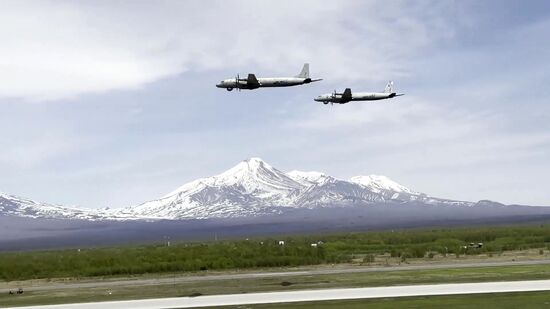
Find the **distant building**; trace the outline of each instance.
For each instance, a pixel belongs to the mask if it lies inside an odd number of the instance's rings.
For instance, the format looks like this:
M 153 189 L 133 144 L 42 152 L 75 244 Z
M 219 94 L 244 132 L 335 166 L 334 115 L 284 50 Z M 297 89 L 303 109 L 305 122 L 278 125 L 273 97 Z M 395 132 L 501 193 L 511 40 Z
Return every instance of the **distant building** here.
M 279 245 L 284 246 L 285 245 L 285 241 L 280 240 L 278 243 Z

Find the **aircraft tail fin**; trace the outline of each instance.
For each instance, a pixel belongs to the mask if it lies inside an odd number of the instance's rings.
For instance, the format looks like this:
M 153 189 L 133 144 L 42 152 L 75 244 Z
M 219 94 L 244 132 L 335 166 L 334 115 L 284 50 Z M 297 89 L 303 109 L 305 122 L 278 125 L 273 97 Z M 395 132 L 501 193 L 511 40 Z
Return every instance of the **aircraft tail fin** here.
M 393 85 L 394 85 L 393 81 L 389 81 L 384 90 L 384 93 L 391 93 L 395 92 L 393 90 Z
M 309 78 L 309 64 L 307 63 L 305 63 L 300 73 L 295 77 L 304 78 Z

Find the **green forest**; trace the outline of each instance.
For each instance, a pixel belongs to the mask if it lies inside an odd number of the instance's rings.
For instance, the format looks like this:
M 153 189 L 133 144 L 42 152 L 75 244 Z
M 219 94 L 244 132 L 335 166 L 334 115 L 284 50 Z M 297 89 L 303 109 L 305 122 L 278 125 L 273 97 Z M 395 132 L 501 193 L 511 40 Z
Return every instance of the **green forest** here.
M 233 269 L 245 269 L 350 262 L 353 258 L 364 257 L 364 262 L 373 262 L 375 256 L 384 254 L 403 260 L 415 258 L 432 258 L 437 255 L 452 255 L 495 254 L 511 250 L 522 250 L 534 248 L 547 249 L 550 245 L 550 223 L 525 226 L 508 226 L 382 231 L 329 234 L 325 235 L 287 236 L 276 238 L 261 238 L 246 240 L 226 240 L 201 243 L 178 243 L 167 246 L 163 244 L 135 246 L 124 246 L 112 248 L 68 249 L 64 250 L 0 253 L 0 280 L 7 281 L 44 278 L 68 278 L 133 275 L 143 274 Z M 284 240 L 284 246 L 278 243 Z M 484 244 L 478 248 L 479 243 Z

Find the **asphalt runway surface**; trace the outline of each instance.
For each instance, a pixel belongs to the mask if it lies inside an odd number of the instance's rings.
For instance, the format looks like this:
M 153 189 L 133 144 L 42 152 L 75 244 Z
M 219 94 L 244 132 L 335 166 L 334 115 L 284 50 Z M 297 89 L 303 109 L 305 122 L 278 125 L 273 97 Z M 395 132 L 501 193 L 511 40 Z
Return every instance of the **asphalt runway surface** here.
M 162 308 L 186 308 L 220 306 L 299 302 L 318 301 L 362 299 L 396 297 L 428 296 L 445 295 L 519 292 L 538 291 L 545 291 L 550 290 L 550 280 L 534 280 L 530 281 L 489 282 L 481 283 L 439 284 L 381 287 L 311 290 L 241 294 L 189 297 L 167 298 L 139 300 L 102 302 L 43 306 L 21 307 L 17 308 L 69 309 L 67 308 L 82 309 L 109 308 L 113 309 L 126 308 L 145 309 Z

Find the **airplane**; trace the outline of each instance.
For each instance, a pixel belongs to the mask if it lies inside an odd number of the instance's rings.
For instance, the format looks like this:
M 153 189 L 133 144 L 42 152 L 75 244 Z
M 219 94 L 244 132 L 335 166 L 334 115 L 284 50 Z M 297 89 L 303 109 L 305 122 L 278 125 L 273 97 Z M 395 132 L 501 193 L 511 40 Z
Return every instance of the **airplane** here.
M 291 77 L 280 77 L 258 78 L 254 74 L 250 73 L 248 74 L 247 78 L 240 78 L 238 74 L 236 78 L 223 80 L 215 86 L 219 88 L 224 88 L 228 91 L 232 91 L 234 89 L 246 89 L 250 90 L 262 87 L 283 87 L 300 85 L 323 80 L 321 79 L 312 79 L 309 75 L 309 64 L 305 63 L 301 71 L 297 76 Z
M 398 94 L 393 91 L 393 81 L 389 81 L 384 90 L 384 92 L 360 92 L 352 93 L 351 88 L 346 88 L 343 93 L 337 93 L 335 89 L 334 93 L 321 95 L 314 99 L 315 101 L 325 103 L 323 104 L 334 103 L 343 104 L 347 103 L 351 101 L 362 101 L 379 100 L 392 98 L 397 96 L 401 96 L 405 94 Z

